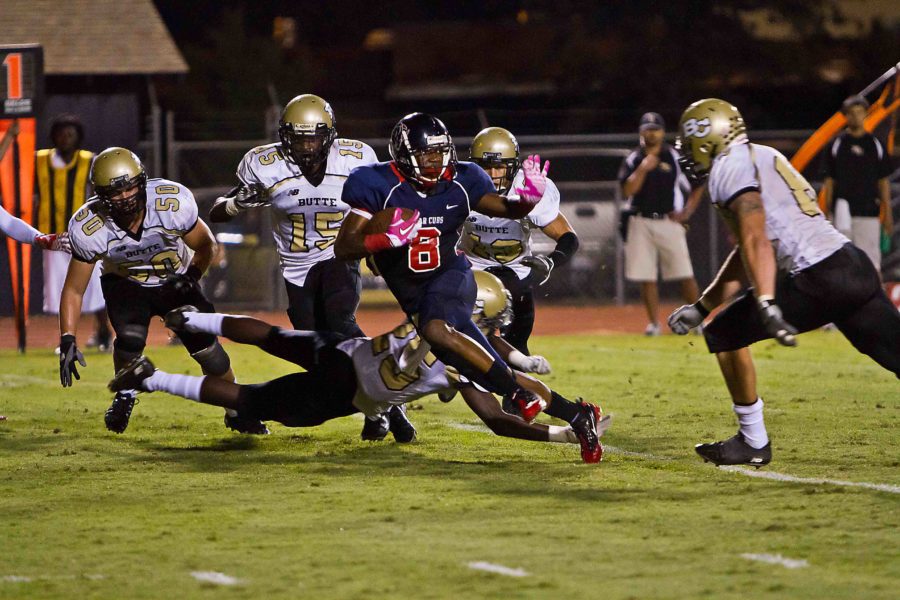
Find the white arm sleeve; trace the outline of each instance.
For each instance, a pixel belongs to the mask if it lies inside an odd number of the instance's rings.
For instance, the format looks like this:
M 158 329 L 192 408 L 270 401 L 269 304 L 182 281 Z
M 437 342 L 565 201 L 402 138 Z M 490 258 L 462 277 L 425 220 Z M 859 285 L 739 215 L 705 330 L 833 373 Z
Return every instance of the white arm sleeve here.
M 35 237 L 42 235 L 38 230 L 18 218 L 11 215 L 4 209 L 0 206 L 0 231 L 19 242 L 29 244 L 33 244 Z

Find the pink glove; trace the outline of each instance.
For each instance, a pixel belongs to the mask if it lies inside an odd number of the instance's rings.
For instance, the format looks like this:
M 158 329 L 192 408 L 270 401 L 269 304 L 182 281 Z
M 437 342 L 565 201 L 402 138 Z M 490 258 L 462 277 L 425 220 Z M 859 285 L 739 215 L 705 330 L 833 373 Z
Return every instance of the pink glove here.
M 402 216 L 402 209 L 398 207 L 395 210 L 391 223 L 388 228 L 387 232 L 380 234 L 370 234 L 366 236 L 364 241 L 366 249 L 372 254 L 387 249 L 400 247 L 409 244 L 416 236 L 420 227 L 419 214 L 418 210 L 414 211 L 412 216 L 405 221 Z
M 42 249 L 56 251 L 61 251 L 71 253 L 71 246 L 67 231 L 60 234 L 44 234 L 36 236 L 34 240 L 34 244 L 40 246 Z
M 547 179 L 547 173 L 549 169 L 549 161 L 545 162 L 542 171 L 540 168 L 540 155 L 531 155 L 523 162 L 522 169 L 524 177 L 521 187 L 518 188 L 513 192 L 520 197 L 521 201 L 531 205 L 536 205 L 541 199 L 546 189 Z

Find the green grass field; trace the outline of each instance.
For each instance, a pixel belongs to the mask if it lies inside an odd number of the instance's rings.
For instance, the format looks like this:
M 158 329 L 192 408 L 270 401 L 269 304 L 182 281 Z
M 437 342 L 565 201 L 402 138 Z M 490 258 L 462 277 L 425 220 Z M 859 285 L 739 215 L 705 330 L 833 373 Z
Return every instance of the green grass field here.
M 410 412 L 421 438 L 413 445 L 359 442 L 360 420 L 350 417 L 316 429 L 292 430 L 275 424 L 268 438 L 243 437 L 223 429 L 221 410 L 161 394 L 143 395 L 127 432 L 119 437 L 103 429 L 111 358 L 91 353 L 81 381 L 65 392 L 59 387 L 55 356 L 34 351 L 24 359 L 12 352 L 0 353 L 0 429 L 0 596 L 4 598 L 231 598 L 282 597 L 333 598 L 897 598 L 900 587 L 900 408 L 897 379 L 851 348 L 839 334 L 816 333 L 803 336 L 797 350 L 761 343 L 754 348 L 775 456 L 767 471 L 804 478 L 887 484 L 886 491 L 821 482 L 783 482 L 714 468 L 695 457 L 693 444 L 733 435 L 736 425 L 719 373 L 701 338 L 617 336 L 542 337 L 533 341 L 533 350 L 549 357 L 556 369 L 546 380 L 565 395 L 599 401 L 616 420 L 604 440 L 609 447 L 601 465 L 582 465 L 576 447 L 506 440 L 485 432 L 460 399 L 446 405 L 429 399 Z M 253 383 L 288 372 L 292 367 L 255 349 L 228 345 L 240 380 Z M 198 372 L 181 347 L 149 349 L 159 367 L 176 372 Z M 808 565 L 794 568 L 747 559 L 744 554 L 780 555 Z M 471 569 L 477 560 L 521 570 L 518 577 Z M 192 572 L 219 572 L 238 580 L 233 586 L 196 580 Z

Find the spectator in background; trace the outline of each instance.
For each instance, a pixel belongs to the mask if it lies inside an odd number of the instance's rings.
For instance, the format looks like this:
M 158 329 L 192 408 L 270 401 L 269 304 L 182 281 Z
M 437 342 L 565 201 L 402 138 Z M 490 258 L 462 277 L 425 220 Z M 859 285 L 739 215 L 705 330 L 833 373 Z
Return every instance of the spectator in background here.
M 38 195 L 37 216 L 39 230 L 52 234 L 64 232 L 72 216 L 85 202 L 91 193 L 88 177 L 94 153 L 80 148 L 84 137 L 84 128 L 79 118 L 71 114 L 61 114 L 52 121 L 50 132 L 52 148 L 37 150 L 35 165 Z M 44 251 L 43 256 L 43 312 L 58 315 L 60 298 L 71 256 L 67 253 L 56 251 Z M 110 349 L 110 328 L 100 285 L 100 267 L 96 265 L 84 296 L 83 312 L 95 313 L 97 321 L 96 333 L 88 340 L 87 345 L 98 347 L 102 352 Z
M 680 281 L 682 297 L 689 303 L 698 296 L 698 287 L 694 277 L 686 239 L 685 224 L 698 207 L 703 187 L 692 190 L 680 168 L 675 150 L 665 142 L 665 124 L 659 113 L 649 112 L 641 117 L 639 125 L 640 147 L 636 149 L 623 161 L 618 178 L 632 215 L 628 219 L 625 231 L 625 249 L 626 279 L 640 283 L 642 300 L 649 320 L 644 334 L 651 336 L 660 335 L 658 315 L 659 296 L 657 282 L 661 270 L 662 279 Z
M 824 181 L 826 213 L 836 228 L 867 254 L 880 274 L 881 258 L 881 230 L 890 238 L 893 228 L 890 189 L 888 178 L 892 171 L 890 157 L 879 140 L 864 129 L 864 121 L 870 104 L 861 96 L 849 96 L 842 104 L 841 110 L 847 121 L 846 131 L 835 139 L 829 147 L 826 159 L 826 176 Z M 883 221 L 879 222 L 879 214 L 885 215 Z

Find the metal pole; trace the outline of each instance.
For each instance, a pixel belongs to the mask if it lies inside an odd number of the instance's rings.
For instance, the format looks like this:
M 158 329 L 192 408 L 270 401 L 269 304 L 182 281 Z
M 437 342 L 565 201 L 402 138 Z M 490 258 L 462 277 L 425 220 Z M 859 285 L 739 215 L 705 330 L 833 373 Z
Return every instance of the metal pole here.
M 614 199 L 615 206 L 614 221 L 615 257 L 615 302 L 617 306 L 625 305 L 624 272 L 624 246 L 621 237 L 618 233 L 618 229 L 616 219 L 620 217 L 622 206 L 622 195 L 621 188 L 617 185 L 615 191 Z
M 717 211 L 712 202 L 708 202 L 708 211 L 709 257 L 710 281 L 714 280 L 722 261 L 720 257 L 718 227 L 718 218 Z
M 165 137 L 167 168 L 166 171 L 166 177 L 172 180 L 179 181 L 177 148 L 174 138 L 174 111 L 165 111 L 166 126 Z
M 152 172 L 152 176 L 157 177 L 162 173 L 162 156 L 163 150 L 161 132 L 161 110 L 159 105 L 154 83 L 151 78 L 147 78 L 148 95 L 151 106 L 151 131 L 153 152 Z

